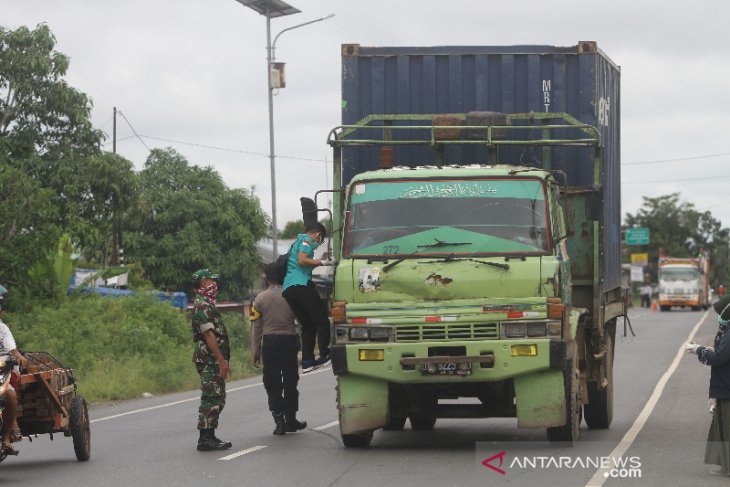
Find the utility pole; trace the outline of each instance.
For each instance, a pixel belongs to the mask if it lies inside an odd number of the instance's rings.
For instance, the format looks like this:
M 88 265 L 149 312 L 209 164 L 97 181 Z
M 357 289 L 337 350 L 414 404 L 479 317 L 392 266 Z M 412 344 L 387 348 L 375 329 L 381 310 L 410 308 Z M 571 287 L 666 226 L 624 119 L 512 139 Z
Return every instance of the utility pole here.
M 113 153 L 116 154 L 116 132 L 117 132 L 116 128 L 117 108 L 113 106 Z
M 119 215 L 119 195 L 114 195 L 112 199 L 113 222 L 112 225 L 112 239 L 111 266 L 124 265 L 123 247 L 121 223 Z M 117 153 L 116 147 L 117 137 L 117 107 L 113 107 L 113 154 Z

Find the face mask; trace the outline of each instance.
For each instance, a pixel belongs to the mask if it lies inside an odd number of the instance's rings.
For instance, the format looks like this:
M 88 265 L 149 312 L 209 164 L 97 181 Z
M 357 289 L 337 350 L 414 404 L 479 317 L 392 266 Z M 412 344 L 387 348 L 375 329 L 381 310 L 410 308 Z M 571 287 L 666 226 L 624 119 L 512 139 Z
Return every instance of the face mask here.
M 213 280 L 207 287 L 202 287 L 197 291 L 204 296 L 215 305 L 217 298 L 217 293 L 218 289 L 217 282 Z
M 730 325 L 730 320 L 723 320 L 719 314 L 717 317 L 719 325 L 722 328 L 724 328 L 728 326 L 729 323 Z
M 313 245 L 313 249 L 317 249 L 322 243 L 323 242 L 319 242 L 318 238 L 315 238 L 314 241 Z M 320 235 L 318 234 L 317 234 L 318 236 Z

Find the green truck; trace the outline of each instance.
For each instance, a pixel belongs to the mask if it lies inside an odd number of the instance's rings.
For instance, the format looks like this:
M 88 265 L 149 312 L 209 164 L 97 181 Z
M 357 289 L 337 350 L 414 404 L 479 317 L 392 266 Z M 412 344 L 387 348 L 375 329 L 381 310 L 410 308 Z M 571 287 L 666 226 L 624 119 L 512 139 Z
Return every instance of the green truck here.
M 617 318 L 626 313 L 620 282 L 618 153 L 603 127 L 587 124 L 564 112 L 520 112 L 477 111 L 465 113 L 374 113 L 332 130 L 327 141 L 333 149 L 335 192 L 332 214 L 335 267 L 331 305 L 333 325 L 332 366 L 337 379 L 337 403 L 342 441 L 346 447 L 369 447 L 375 429 L 400 430 L 408 419 L 413 430 L 433 429 L 438 418 L 516 418 L 519 428 L 545 428 L 549 440 L 572 443 L 578 439 L 582 418 L 590 428 L 609 428 L 613 412 L 613 361 Z M 378 169 L 356 166 L 364 159 L 377 160 Z M 343 48 L 343 57 L 363 54 Z

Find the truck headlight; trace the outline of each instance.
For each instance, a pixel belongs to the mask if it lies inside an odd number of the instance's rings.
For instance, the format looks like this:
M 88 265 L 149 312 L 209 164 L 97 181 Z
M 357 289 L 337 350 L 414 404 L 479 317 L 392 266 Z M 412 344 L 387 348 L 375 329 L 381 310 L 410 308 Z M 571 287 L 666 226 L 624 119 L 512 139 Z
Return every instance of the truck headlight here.
M 527 323 L 527 337 L 538 337 L 547 335 L 547 330 L 545 322 L 540 322 L 536 323 Z
M 558 320 L 539 320 L 537 321 L 502 322 L 501 327 L 505 338 L 547 337 L 560 337 L 562 330 L 562 323 Z
M 523 322 L 517 323 L 503 323 L 502 326 L 506 338 L 518 338 L 525 337 L 527 332 L 527 324 Z
M 390 337 L 391 333 L 391 327 L 373 327 L 369 329 L 369 336 L 370 340 L 375 341 L 388 341 Z
M 351 327 L 349 333 L 350 339 L 357 340 L 368 340 L 368 329 L 364 327 Z

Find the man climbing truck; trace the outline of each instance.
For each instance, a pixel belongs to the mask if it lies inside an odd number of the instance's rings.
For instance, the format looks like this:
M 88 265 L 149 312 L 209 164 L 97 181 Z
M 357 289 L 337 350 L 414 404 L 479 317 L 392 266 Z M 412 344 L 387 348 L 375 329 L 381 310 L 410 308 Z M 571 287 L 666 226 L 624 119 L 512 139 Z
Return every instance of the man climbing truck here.
M 332 130 L 328 141 L 334 152 L 335 199 L 333 213 L 335 268 L 332 312 L 335 335 L 331 351 L 342 440 L 346 447 L 368 446 L 376 429 L 402 429 L 409 418 L 412 429 L 432 429 L 438 418 L 516 417 L 519 428 L 545 428 L 550 441 L 573 442 L 578 439 L 581 413 L 590 428 L 609 428 L 613 407 L 613 358 L 616 318 L 625 313 L 620 284 L 619 225 L 620 214 L 618 140 L 617 113 L 593 126 L 563 112 L 410 114 L 370 114 L 352 122 L 347 108 L 373 112 L 359 96 L 373 98 L 375 91 L 349 86 L 367 79 L 367 73 L 354 69 L 350 56 L 398 58 L 390 49 L 343 45 L 343 97 L 344 124 Z M 577 77 L 591 90 L 603 90 L 617 102 L 618 70 L 592 45 L 587 46 L 582 70 Z M 484 52 L 486 66 L 492 66 L 488 58 L 517 61 L 517 55 Z M 580 94 L 581 103 L 600 99 L 592 92 Z M 366 68 L 382 63 L 387 74 L 387 59 L 371 59 Z M 421 69 L 425 76 L 426 50 L 420 49 Z M 553 85 L 566 100 L 568 87 Z M 563 70 L 568 48 L 559 48 Z M 610 75 L 593 84 L 602 69 Z M 441 48 L 432 48 L 437 67 Z M 444 400 L 476 397 L 468 403 Z M 405 66 L 410 58 L 403 53 L 399 62 Z M 464 88 L 463 78 L 448 78 Z M 510 91 L 518 106 L 523 98 Z M 533 47 L 542 57 L 550 51 Z M 398 83 L 399 97 L 408 95 Z

